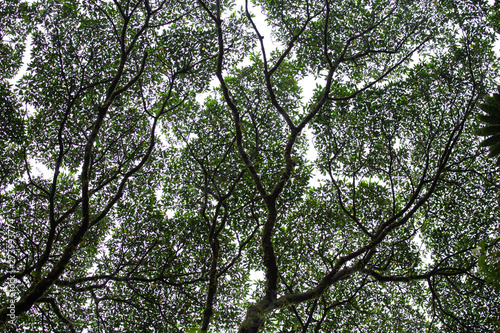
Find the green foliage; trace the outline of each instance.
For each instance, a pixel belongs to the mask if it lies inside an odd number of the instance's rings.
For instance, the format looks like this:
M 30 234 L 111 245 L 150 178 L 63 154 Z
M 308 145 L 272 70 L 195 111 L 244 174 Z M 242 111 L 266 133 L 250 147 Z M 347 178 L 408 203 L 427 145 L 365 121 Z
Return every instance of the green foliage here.
M 497 251 L 488 249 L 493 248 L 494 244 L 491 244 L 487 249 L 486 245 L 486 241 L 482 241 L 479 245 L 478 249 L 479 250 L 479 258 L 478 262 L 480 271 L 485 276 L 488 283 L 492 285 L 498 290 L 500 290 L 500 251 L 496 250 Z
M 500 94 L 495 94 L 477 107 L 480 96 L 498 84 L 499 62 L 493 51 L 498 8 L 482 0 L 427 1 L 391 0 L 306 1 L 252 0 L 248 8 L 236 1 L 79 0 L 9 1 L 0 10 L 1 57 L 0 74 L 0 249 L 0 330 L 67 332 L 314 332 L 484 332 L 497 330 L 500 321 L 499 248 L 500 179 L 487 157 L 500 155 Z M 20 70 L 24 50 L 30 58 L 20 81 L 9 82 Z M 17 322 L 7 323 L 11 300 L 17 308 Z
M 484 104 L 479 104 L 479 108 L 487 113 L 489 115 L 479 115 L 478 119 L 487 125 L 478 129 L 474 133 L 479 136 L 491 136 L 480 143 L 480 147 L 490 147 L 490 152 L 488 157 L 497 157 L 500 153 L 500 94 L 495 94 L 492 96 L 483 96 Z M 496 162 L 496 166 L 500 166 L 500 158 L 498 158 Z M 500 87 L 498 87 L 499 91 L 500 93 Z

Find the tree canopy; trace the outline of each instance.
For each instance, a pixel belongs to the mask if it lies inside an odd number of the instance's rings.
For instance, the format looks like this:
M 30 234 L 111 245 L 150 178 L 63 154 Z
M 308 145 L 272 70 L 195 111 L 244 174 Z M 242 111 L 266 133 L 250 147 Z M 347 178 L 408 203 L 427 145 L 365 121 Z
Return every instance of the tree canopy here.
M 42 332 L 492 332 L 500 328 L 499 245 L 499 171 L 474 132 L 486 117 L 477 106 L 484 94 L 491 94 L 499 82 L 499 62 L 494 50 L 500 9 L 484 0 L 242 0 L 112 0 L 46 0 L 32 1 L 8 0 L 0 11 L 1 93 L 0 238 L 0 330 Z M 24 49 L 30 52 L 26 73 L 14 84 L 9 83 L 19 70 Z M 16 319 L 8 316 L 14 303 Z

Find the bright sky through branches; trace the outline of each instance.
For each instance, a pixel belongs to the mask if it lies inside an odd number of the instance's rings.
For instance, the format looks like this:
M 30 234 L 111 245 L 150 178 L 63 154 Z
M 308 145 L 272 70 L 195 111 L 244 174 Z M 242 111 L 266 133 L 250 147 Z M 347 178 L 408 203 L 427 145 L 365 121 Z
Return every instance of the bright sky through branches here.
M 32 331 L 108 332 L 117 328 L 122 331 L 222 332 L 337 331 L 415 331 L 430 332 L 491 331 L 500 317 L 497 291 L 477 267 L 498 251 L 499 175 L 473 134 L 478 125 L 476 102 L 484 91 L 492 91 L 498 80 L 498 59 L 491 51 L 500 14 L 484 0 L 420 1 L 400 0 L 254 1 L 250 8 L 266 49 L 266 57 L 259 57 L 259 41 L 243 13 L 216 18 L 218 7 L 232 1 L 166 1 L 162 5 L 156 0 L 50 0 L 18 6 L 16 0 L 9 0 L 8 19 L 13 43 L 24 40 L 23 23 L 32 23 L 30 69 L 12 92 L 3 94 L 8 115 L 0 130 L 6 134 L 2 147 L 0 213 L 12 239 L 0 238 L 0 246 L 9 247 L 14 270 L 6 273 L 5 261 L 0 261 L 0 291 L 11 290 L 3 283 L 10 273 L 20 284 L 18 296 L 10 298 L 22 326 Z M 3 43 L 2 50 L 17 69 L 22 48 L 10 53 Z M 0 327 L 7 324 L 9 310 L 2 303 Z M 245 6 L 240 0 L 232 10 Z M 308 104 L 314 88 L 314 101 Z

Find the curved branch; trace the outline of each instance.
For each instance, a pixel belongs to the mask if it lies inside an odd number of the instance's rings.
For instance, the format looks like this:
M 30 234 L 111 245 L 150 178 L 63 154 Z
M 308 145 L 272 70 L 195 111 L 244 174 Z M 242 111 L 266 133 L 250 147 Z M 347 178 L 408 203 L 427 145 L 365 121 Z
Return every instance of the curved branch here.
M 51 298 L 41 298 L 36 302 L 41 303 L 47 303 L 51 305 L 52 309 L 56 315 L 69 329 L 72 333 L 76 333 L 76 331 L 73 323 L 61 313 L 60 309 L 56 302 L 54 298 L 50 297 Z

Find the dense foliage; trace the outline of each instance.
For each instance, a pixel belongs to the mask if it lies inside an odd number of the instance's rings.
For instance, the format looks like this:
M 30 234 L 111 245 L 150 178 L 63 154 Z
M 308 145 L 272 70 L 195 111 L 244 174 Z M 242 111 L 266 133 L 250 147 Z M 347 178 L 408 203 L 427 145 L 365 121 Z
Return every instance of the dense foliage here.
M 235 3 L 231 0 L 43 0 L 26 3 L 10 0 L 0 10 L 1 62 L 0 225 L 2 230 L 0 262 L 0 330 L 40 332 L 475 332 L 493 332 L 500 327 L 499 246 L 499 172 L 473 132 L 480 126 L 478 101 L 498 85 L 498 61 L 493 49 L 500 20 L 499 9 L 482 0 L 255 0 Z M 9 82 L 20 69 L 23 49 L 30 53 L 26 74 L 13 85 Z M 16 319 L 8 317 L 14 303 Z

